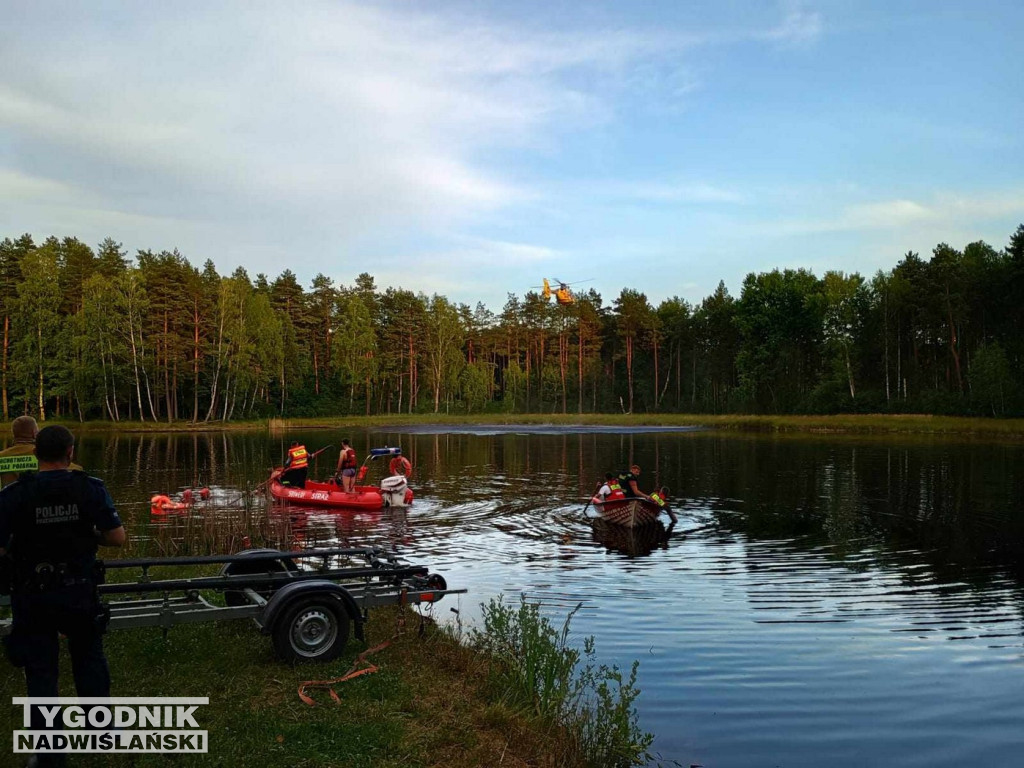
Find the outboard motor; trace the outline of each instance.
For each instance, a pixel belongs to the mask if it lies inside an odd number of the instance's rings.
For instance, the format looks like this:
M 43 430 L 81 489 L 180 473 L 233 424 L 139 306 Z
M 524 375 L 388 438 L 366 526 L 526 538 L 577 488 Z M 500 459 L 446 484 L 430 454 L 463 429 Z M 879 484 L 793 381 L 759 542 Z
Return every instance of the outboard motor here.
M 380 488 L 384 506 L 397 507 L 406 507 L 405 498 L 408 485 L 407 478 L 403 475 L 397 474 L 381 479 Z

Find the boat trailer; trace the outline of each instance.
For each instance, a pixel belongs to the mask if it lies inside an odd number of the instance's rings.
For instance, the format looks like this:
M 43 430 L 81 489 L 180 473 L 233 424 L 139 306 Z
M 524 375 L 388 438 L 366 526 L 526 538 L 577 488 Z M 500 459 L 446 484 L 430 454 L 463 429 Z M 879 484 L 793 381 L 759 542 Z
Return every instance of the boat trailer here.
M 178 624 L 252 618 L 263 634 L 270 635 L 277 656 L 290 663 L 331 661 L 343 652 L 353 623 L 356 638 L 363 640 L 363 628 L 370 608 L 388 605 L 432 603 L 446 595 L 466 593 L 467 589 L 448 589 L 444 578 L 422 566 L 411 565 L 380 548 L 340 548 L 285 551 L 255 548 L 232 555 L 111 560 L 104 563 L 105 570 L 139 569 L 137 580 L 101 584 L 98 588 L 101 597 L 140 595 L 138 599 L 103 599 L 110 615 L 109 629 L 160 627 L 166 632 Z M 155 568 L 221 565 L 219 576 L 155 579 L 149 573 Z M 214 591 L 222 595 L 224 604 L 211 602 L 201 592 Z M 11 620 L 0 618 L 0 637 L 10 633 Z

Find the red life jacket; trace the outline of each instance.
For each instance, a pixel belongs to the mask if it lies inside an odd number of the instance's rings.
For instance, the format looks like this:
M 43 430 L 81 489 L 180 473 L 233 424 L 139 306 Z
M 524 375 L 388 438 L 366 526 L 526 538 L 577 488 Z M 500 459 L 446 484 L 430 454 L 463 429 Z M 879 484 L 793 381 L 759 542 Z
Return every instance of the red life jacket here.
M 342 454 L 341 469 L 354 469 L 357 465 L 356 454 L 353 448 L 350 447 L 343 450 Z
M 407 477 L 411 476 L 412 467 L 411 462 L 403 456 L 396 456 L 389 464 L 389 470 L 392 475 L 401 474 Z

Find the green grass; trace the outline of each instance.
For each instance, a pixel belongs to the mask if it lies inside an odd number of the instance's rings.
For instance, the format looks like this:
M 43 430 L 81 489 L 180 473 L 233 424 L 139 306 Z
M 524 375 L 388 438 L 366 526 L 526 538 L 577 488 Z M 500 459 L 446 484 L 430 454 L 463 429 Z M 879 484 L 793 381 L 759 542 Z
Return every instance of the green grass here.
M 479 415 L 404 414 L 396 415 L 331 417 L 207 423 L 167 422 L 64 422 L 75 432 L 254 431 L 284 432 L 289 430 L 394 428 L 431 425 L 524 425 L 679 426 L 694 426 L 742 432 L 781 432 L 993 436 L 1017 439 L 1024 438 L 1024 419 L 996 419 L 969 417 L 937 416 L 922 414 L 848 414 L 805 416 L 787 415 L 627 414 L 483 414 Z
M 165 638 L 159 629 L 117 630 L 107 635 L 105 642 L 116 695 L 149 696 L 209 696 L 211 705 L 200 709 L 197 719 L 209 733 L 210 754 L 202 756 L 175 755 L 174 765 L 303 768 L 393 768 L 501 766 L 586 766 L 580 739 L 567 734 L 565 724 L 507 701 L 501 685 L 493 686 L 494 659 L 463 644 L 428 621 L 420 638 L 418 616 L 406 608 L 406 631 L 371 659 L 381 670 L 336 686 L 342 704 L 334 704 L 325 689 L 312 692 L 318 706 L 308 707 L 296 696 L 300 682 L 311 679 L 327 679 L 344 675 L 359 652 L 394 635 L 399 610 L 381 607 L 371 614 L 365 645 L 351 637 L 344 655 L 333 663 L 293 667 L 279 662 L 273 657 L 270 640 L 245 621 L 190 625 L 173 628 Z M 80 756 L 73 763 L 84 767 L 165 765 L 169 758 L 161 756 Z M 24 690 L 20 672 L 0 661 L 0 687 L 11 696 Z M 0 732 L 11 733 L 21 709 L 0 706 Z M 62 653 L 62 694 L 73 695 L 68 657 Z
M 492 599 L 484 606 L 482 630 L 473 630 L 469 636 L 471 646 L 483 652 L 490 661 L 493 690 L 518 711 L 529 712 L 545 721 L 559 725 L 569 738 L 570 750 L 592 768 L 627 768 L 648 764 L 653 756 L 648 752 L 654 736 L 639 729 L 635 702 L 640 692 L 636 687 L 638 662 L 634 662 L 629 675 L 624 676 L 617 666 L 596 665 L 594 638 L 586 638 L 581 649 L 569 644 L 568 639 L 571 620 L 580 606 L 572 610 L 559 631 L 540 612 L 540 606 L 521 597 L 518 607 L 507 606 L 499 599 Z

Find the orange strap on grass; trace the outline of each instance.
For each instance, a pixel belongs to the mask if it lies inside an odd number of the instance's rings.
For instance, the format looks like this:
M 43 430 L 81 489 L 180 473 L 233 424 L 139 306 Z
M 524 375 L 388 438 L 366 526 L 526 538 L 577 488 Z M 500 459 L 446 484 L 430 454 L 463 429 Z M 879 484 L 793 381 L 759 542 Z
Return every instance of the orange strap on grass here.
M 343 676 L 335 679 L 303 682 L 298 687 L 298 697 L 309 706 L 314 706 L 316 702 L 306 693 L 306 689 L 321 688 L 327 688 L 332 699 L 337 703 L 341 703 L 337 693 L 333 690 L 333 686 L 360 676 L 377 672 L 379 668 L 372 663 L 366 661 L 366 657 L 373 653 L 377 652 L 386 648 L 391 644 L 391 639 L 368 649 L 357 656 L 348 672 Z M 365 662 L 368 666 L 360 668 Z
M 404 610 L 407 603 L 407 588 L 402 588 L 397 606 L 398 610 L 396 620 L 397 624 L 395 633 L 390 639 L 364 651 L 357 656 L 349 670 L 344 676 L 330 680 L 312 681 L 306 681 L 299 684 L 298 695 L 300 699 L 309 706 L 315 706 L 315 701 L 306 693 L 306 689 L 319 688 L 327 688 L 331 697 L 336 704 L 341 704 L 340 699 L 332 687 L 336 685 L 360 676 L 377 672 L 379 668 L 372 663 L 366 661 L 366 657 L 386 648 L 404 632 L 405 619 Z M 366 667 L 360 668 L 365 663 Z

